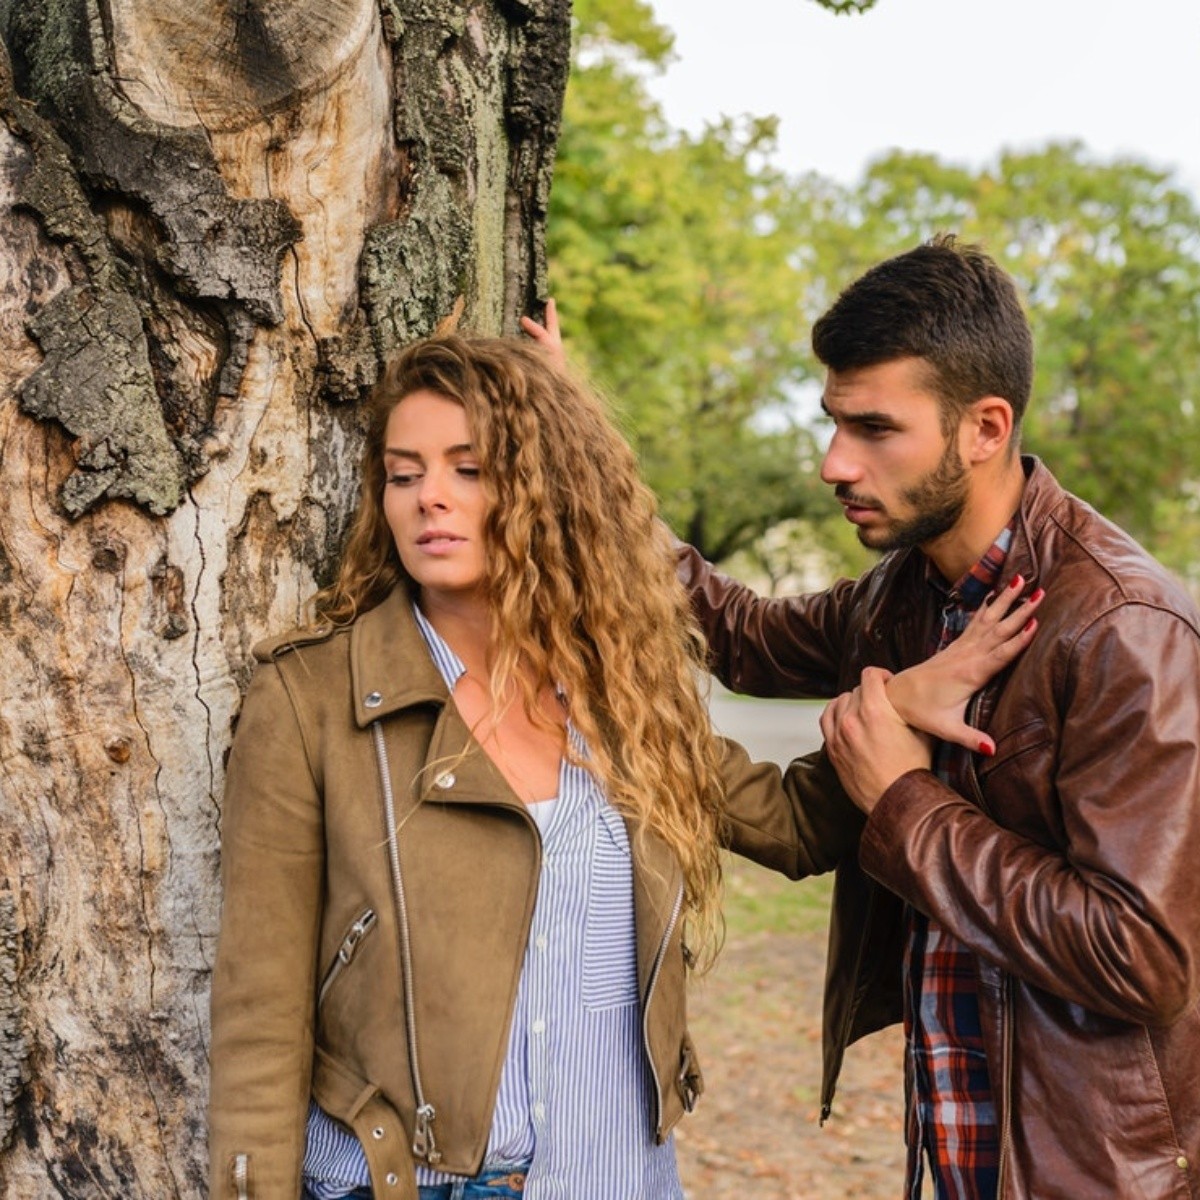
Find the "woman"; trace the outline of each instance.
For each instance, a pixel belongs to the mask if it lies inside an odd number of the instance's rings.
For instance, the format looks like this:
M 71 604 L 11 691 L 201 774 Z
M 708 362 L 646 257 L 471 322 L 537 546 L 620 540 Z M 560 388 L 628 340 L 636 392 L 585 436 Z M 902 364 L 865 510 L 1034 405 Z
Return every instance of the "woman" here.
M 594 399 L 532 345 L 452 337 L 424 342 L 401 353 L 378 384 L 364 459 L 361 501 L 335 583 L 316 597 L 313 626 L 260 646 L 228 770 L 223 836 L 224 914 L 214 982 L 210 1145 L 214 1197 L 510 1197 L 622 1200 L 681 1197 L 670 1130 L 703 1086 L 685 1023 L 685 968 L 710 962 L 717 946 L 721 840 L 793 876 L 831 868 L 859 819 L 819 759 L 797 762 L 786 775 L 713 736 L 695 676 L 704 654 L 674 575 L 672 547 L 630 452 Z M 1003 600 L 940 668 L 959 698 L 1027 642 L 1028 604 L 1010 618 Z

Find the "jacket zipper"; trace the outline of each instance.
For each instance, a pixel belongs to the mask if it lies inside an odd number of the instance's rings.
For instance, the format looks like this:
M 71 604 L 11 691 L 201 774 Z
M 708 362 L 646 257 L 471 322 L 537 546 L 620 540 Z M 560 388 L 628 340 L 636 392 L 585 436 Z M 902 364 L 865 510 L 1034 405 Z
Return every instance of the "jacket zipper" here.
M 389 762 L 381 724 L 377 720 L 371 724 L 383 794 L 387 831 L 388 853 L 399 924 L 401 957 L 404 988 L 405 1025 L 409 1050 L 409 1062 L 416 1106 L 412 1151 L 415 1157 L 433 1166 L 440 1162 L 442 1155 L 437 1148 L 432 1126 L 436 1118 L 436 1110 L 426 1100 L 421 1079 L 416 1032 L 415 1004 L 413 996 L 413 974 L 408 913 L 399 857 L 394 795 L 391 783 Z
M 1003 1121 L 999 1134 L 999 1157 L 996 1195 L 998 1200 L 1003 1200 L 1007 1186 L 1008 1162 L 1011 1150 L 1012 1072 L 1013 1049 L 1012 1045 L 1013 1003 L 1011 982 L 1006 973 L 1001 973 L 1002 1003 L 1001 1054 Z M 983 794 L 973 760 L 969 760 L 967 773 L 974 799 L 980 811 L 992 816 Z M 974 726 L 982 704 L 983 694 L 982 689 L 970 699 L 964 719 L 967 724 Z
M 992 816 L 983 794 L 975 767 L 973 757 L 968 757 L 966 774 L 976 806 L 987 815 Z M 966 709 L 964 720 L 967 725 L 977 728 L 975 723 L 982 705 L 983 691 L 981 690 L 971 697 Z
M 231 1172 L 237 1200 L 249 1200 L 249 1155 L 244 1153 L 238 1153 L 233 1159 Z
M 678 891 L 670 918 L 659 946 L 648 983 L 645 1003 L 643 1007 L 643 1044 L 650 1067 L 655 1086 L 656 1108 L 656 1129 L 661 1133 L 663 1121 L 663 1110 L 662 1087 L 650 1047 L 648 1027 L 651 1002 L 670 940 L 680 915 L 684 898 L 684 889 L 682 883 Z
M 350 963 L 363 939 L 377 924 L 377 915 L 373 909 L 367 908 L 356 920 L 344 938 L 334 959 L 321 984 L 318 995 L 318 1009 L 323 1005 L 327 994 L 332 985 L 342 972 Z
M 876 905 L 877 890 L 873 885 L 868 895 L 867 910 L 863 920 L 852 977 L 857 991 L 866 952 L 867 932 L 871 925 Z M 844 1054 L 849 1042 L 849 1033 L 857 1003 L 853 1000 L 848 1007 L 842 1029 L 839 1034 L 839 1051 L 844 1062 Z M 820 1110 L 819 1125 L 823 1126 L 832 1114 L 832 1091 L 828 1099 L 822 1097 Z M 840 1062 L 837 1073 L 841 1072 Z
M 1005 1109 L 1000 1135 L 996 1200 L 1003 1200 L 1007 1189 L 1007 1166 L 1010 1155 L 1011 1138 L 1012 1086 L 1012 1068 L 1013 1052 L 1012 1048 L 1013 1004 L 1011 981 L 1006 973 L 1002 977 L 1003 1001 L 1002 1062 L 1003 1080 L 1001 1098 Z

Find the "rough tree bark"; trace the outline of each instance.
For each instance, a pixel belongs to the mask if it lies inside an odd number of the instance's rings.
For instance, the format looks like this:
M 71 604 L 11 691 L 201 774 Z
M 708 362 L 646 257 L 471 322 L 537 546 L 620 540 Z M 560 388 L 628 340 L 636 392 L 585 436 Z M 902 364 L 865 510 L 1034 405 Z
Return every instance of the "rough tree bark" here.
M 390 350 L 447 322 L 484 331 L 510 330 L 543 289 L 541 234 L 568 57 L 568 0 L 0 0 L 0 839 L 0 1194 L 11 1200 L 59 1196 L 177 1197 L 203 1194 L 208 975 L 218 917 L 217 869 L 223 763 L 253 641 L 289 624 L 330 567 L 351 504 L 359 442 L 358 401 Z

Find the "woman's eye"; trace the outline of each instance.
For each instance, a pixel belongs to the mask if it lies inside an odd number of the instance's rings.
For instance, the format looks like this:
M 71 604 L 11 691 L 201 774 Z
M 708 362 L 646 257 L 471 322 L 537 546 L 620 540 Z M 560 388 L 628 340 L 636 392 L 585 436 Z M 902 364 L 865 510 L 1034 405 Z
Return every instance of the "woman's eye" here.
M 459 474 L 465 478 L 474 479 L 478 479 L 481 473 L 480 468 L 476 465 L 467 465 L 463 464 L 457 468 Z
M 397 472 L 387 475 L 387 483 L 403 487 L 409 486 L 416 482 L 420 477 L 417 473 L 407 473 Z

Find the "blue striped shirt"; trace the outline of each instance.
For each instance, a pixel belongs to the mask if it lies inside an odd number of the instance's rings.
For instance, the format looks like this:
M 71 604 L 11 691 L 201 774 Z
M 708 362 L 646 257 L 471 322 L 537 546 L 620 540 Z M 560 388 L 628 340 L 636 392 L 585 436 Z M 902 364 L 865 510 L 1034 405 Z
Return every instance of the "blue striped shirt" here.
M 652 1130 L 653 1084 L 643 1047 L 637 977 L 630 846 L 625 825 L 587 769 L 563 759 L 557 799 L 529 807 L 542 840 L 542 869 L 485 1159 L 486 1163 L 532 1162 L 525 1186 L 526 1200 L 683 1200 L 672 1140 L 656 1146 Z M 306 1186 L 318 1200 L 334 1200 L 370 1182 L 365 1157 L 356 1138 L 314 1104 L 310 1109 L 304 1171 Z M 414 605 L 417 622 L 448 689 L 466 672 L 460 660 Z M 457 1177 L 419 1166 L 416 1175 L 420 1185 L 451 1181 Z M 571 747 L 583 758 L 587 748 L 571 728 Z

